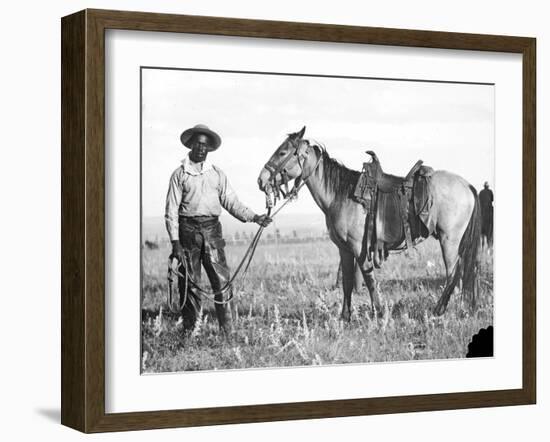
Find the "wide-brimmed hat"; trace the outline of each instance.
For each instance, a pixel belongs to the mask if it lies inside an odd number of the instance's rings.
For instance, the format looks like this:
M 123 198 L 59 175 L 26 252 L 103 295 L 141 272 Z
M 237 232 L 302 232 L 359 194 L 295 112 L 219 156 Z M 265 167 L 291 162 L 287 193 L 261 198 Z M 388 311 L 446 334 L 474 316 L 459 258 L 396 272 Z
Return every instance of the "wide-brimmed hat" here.
M 189 148 L 193 148 L 190 142 L 194 135 L 200 134 L 204 134 L 209 136 L 213 144 L 207 149 L 210 152 L 216 150 L 221 144 L 221 139 L 219 135 L 210 129 L 206 125 L 198 124 L 193 127 L 186 130 L 181 134 L 180 139 L 183 145 Z

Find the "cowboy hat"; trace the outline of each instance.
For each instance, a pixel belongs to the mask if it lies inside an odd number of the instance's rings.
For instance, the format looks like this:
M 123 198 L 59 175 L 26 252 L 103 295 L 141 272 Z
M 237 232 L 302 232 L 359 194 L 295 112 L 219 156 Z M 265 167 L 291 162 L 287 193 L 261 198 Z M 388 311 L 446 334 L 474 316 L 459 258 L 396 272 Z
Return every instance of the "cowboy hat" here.
M 181 134 L 180 139 L 183 145 L 189 148 L 193 148 L 190 143 L 194 135 L 203 134 L 209 136 L 211 140 L 212 144 L 207 150 L 210 152 L 216 150 L 221 144 L 221 139 L 219 135 L 210 129 L 206 125 L 198 124 L 193 127 L 186 130 Z

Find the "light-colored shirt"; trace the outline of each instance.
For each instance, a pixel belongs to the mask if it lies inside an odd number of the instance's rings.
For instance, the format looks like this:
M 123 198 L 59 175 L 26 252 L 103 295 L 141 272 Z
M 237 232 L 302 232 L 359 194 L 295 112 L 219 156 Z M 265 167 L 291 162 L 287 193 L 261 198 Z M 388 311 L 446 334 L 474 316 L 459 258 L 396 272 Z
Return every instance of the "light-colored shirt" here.
M 171 175 L 166 201 L 165 220 L 168 233 L 171 241 L 179 240 L 179 216 L 220 216 L 222 207 L 232 215 L 243 222 L 252 222 L 255 213 L 239 201 L 238 197 L 230 185 L 224 172 L 218 167 L 213 165 L 207 160 L 202 163 L 194 163 L 187 155 L 180 166 Z

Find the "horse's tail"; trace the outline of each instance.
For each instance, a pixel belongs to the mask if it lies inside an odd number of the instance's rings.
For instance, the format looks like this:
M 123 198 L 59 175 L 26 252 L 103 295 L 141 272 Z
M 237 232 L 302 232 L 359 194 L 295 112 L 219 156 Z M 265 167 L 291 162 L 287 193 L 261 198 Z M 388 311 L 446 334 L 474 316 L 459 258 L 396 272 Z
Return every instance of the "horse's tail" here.
M 474 207 L 467 226 L 459 244 L 458 259 L 452 273 L 451 280 L 447 284 L 439 302 L 434 311 L 438 315 L 444 313 L 451 295 L 462 277 L 462 290 L 464 295 L 468 300 L 472 309 L 476 306 L 477 279 L 477 275 L 479 264 L 479 250 L 481 238 L 481 213 L 479 201 L 476 189 L 472 185 L 468 185 L 474 197 Z
M 480 205 L 476 189 L 472 185 L 468 185 L 474 197 L 474 207 L 468 225 L 459 245 L 459 257 L 461 264 L 462 272 L 463 292 L 469 301 L 472 309 L 476 306 L 479 262 L 479 250 L 481 238 L 481 214 Z

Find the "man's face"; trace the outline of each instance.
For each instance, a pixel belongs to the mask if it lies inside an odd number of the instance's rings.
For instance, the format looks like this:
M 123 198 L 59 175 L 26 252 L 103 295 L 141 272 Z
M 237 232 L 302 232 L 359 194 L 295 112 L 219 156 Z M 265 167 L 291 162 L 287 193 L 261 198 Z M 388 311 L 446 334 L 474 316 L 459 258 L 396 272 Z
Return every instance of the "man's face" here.
M 190 156 L 192 161 L 197 162 L 201 162 L 205 161 L 208 153 L 208 149 L 210 148 L 212 144 L 210 139 L 207 135 L 203 134 L 198 134 L 193 137 L 191 152 Z

